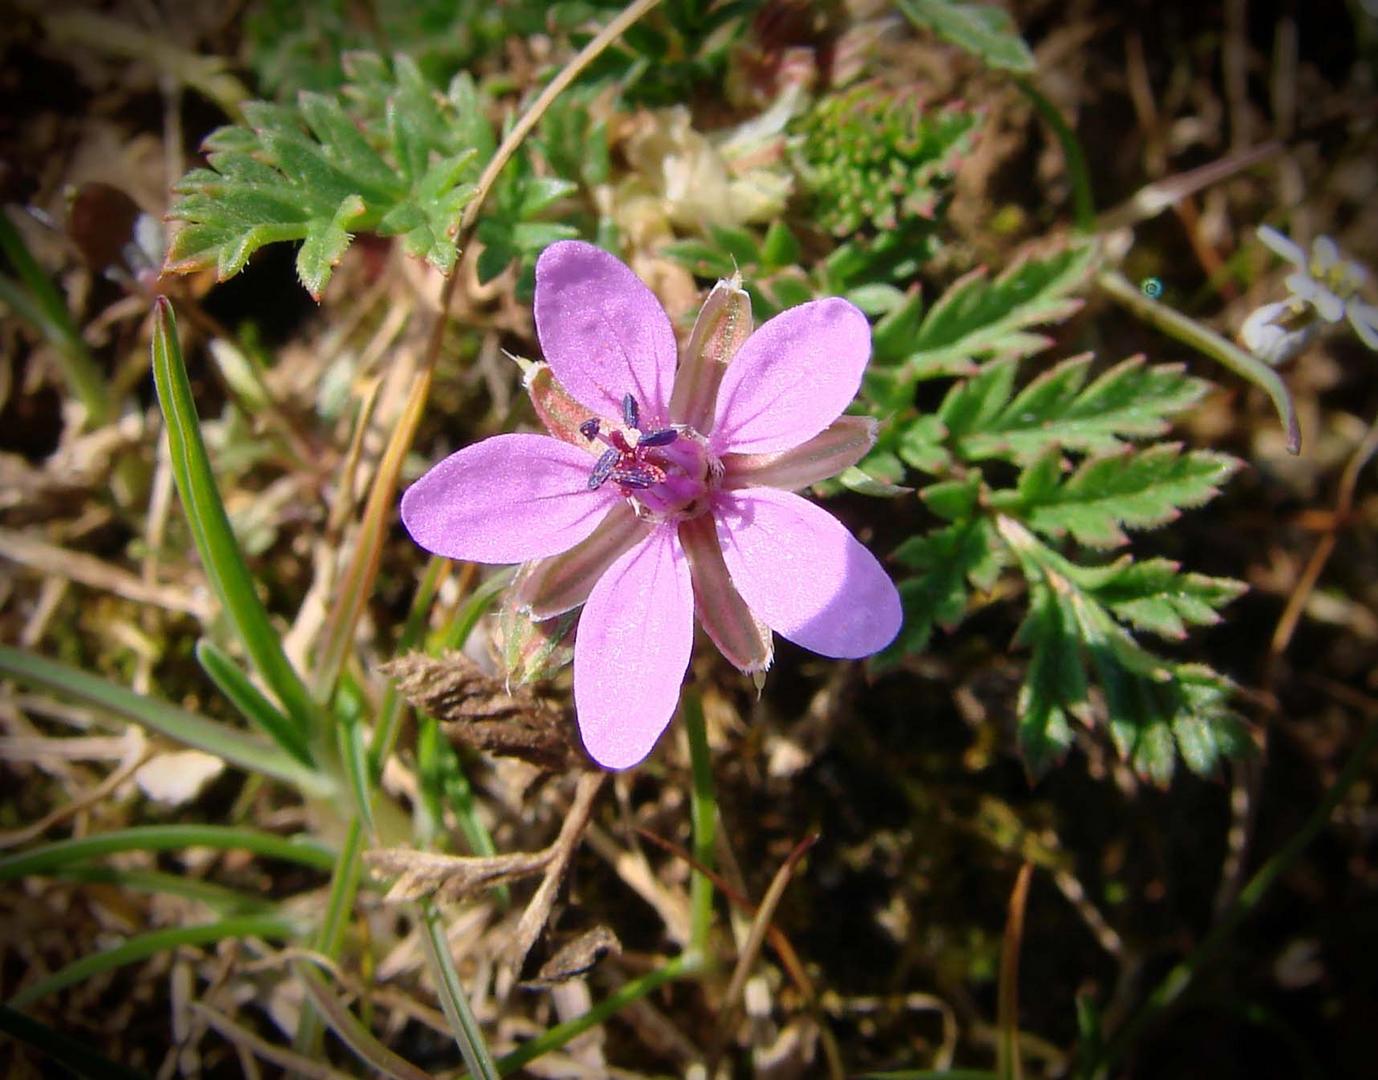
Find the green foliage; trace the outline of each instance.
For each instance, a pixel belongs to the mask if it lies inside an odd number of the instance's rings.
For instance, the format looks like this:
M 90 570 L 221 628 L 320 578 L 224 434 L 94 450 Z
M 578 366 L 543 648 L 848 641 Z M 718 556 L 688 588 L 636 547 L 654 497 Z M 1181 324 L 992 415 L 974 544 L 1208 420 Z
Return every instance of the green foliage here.
M 533 266 L 536 256 L 549 244 L 579 235 L 576 228 L 562 223 L 533 220 L 550 206 L 576 189 L 576 183 L 554 177 L 534 176 L 528 158 L 518 155 L 505 167 L 489 199 L 488 210 L 475 233 L 484 246 L 477 262 L 479 283 L 485 283 L 498 275 L 515 260 L 520 260 L 524 266 Z
M 616 10 L 619 4 L 581 1 L 507 0 L 499 5 L 482 0 L 372 0 L 367 6 L 345 0 L 255 0 L 245 19 L 244 57 L 262 89 L 279 101 L 293 101 L 300 90 L 335 92 L 350 79 L 344 58 L 353 51 L 399 51 L 413 58 L 430 83 L 443 86 L 463 67 L 500 49 L 509 35 L 573 30 L 601 11 Z
M 1180 573 L 1164 560 L 1156 560 L 1141 574 L 1127 560 L 1108 568 L 1078 566 L 1054 552 L 1011 518 L 999 518 L 997 528 L 1018 559 L 1030 588 L 1030 608 L 1017 639 L 1031 649 L 1029 672 L 1019 698 L 1020 741 L 1031 772 L 1042 772 L 1069 746 L 1072 736 L 1071 718 L 1091 722 L 1088 667 L 1103 695 L 1110 734 L 1118 752 L 1144 775 L 1163 785 L 1172 778 L 1177 754 L 1195 773 L 1209 773 L 1222 755 L 1238 755 L 1248 748 L 1243 721 L 1228 707 L 1233 684 L 1206 666 L 1164 660 L 1140 646 L 1121 622 L 1125 608 L 1114 603 L 1115 583 L 1131 577 L 1134 600 L 1156 620 L 1166 613 L 1180 625 L 1184 613 L 1194 622 L 1216 622 L 1216 609 L 1243 591 L 1239 583 Z
M 704 86 L 721 86 L 726 76 L 730 50 L 741 39 L 754 12 L 762 6 L 762 0 L 666 0 L 631 28 L 590 67 L 586 79 L 615 81 L 623 98 L 631 103 L 655 106 L 669 106 L 694 100 Z M 621 2 L 610 3 L 613 12 L 624 6 Z
M 867 382 L 869 403 L 889 420 L 877 447 L 862 464 L 861 476 L 892 484 L 907 480 L 906 468 L 934 478 L 918 490 L 919 498 L 941 524 L 900 544 L 892 558 L 909 573 L 898 584 L 907 615 L 900 636 L 876 662 L 883 667 L 928 646 L 936 627 L 950 628 L 996 592 L 1001 574 L 1014 569 L 1024 580 L 1029 605 L 1015 642 L 1028 650 L 1029 661 L 1017 706 L 1020 746 L 1031 773 L 1042 773 L 1066 751 L 1078 725 L 1104 725 L 1119 753 L 1146 777 L 1166 784 L 1179 757 L 1195 772 L 1209 772 L 1220 756 L 1246 749 L 1241 721 L 1229 708 L 1231 683 L 1208 667 L 1161 658 L 1137 641 L 1136 633 L 1180 642 L 1190 626 L 1214 625 L 1220 608 L 1243 591 L 1240 583 L 1187 572 L 1164 558 L 1136 561 L 1127 553 L 1108 563 L 1099 551 L 1129 545 L 1129 531 L 1160 527 L 1213 498 L 1240 463 L 1222 454 L 1151 441 L 1167 433 L 1171 418 L 1198 403 L 1208 386 L 1176 365 L 1152 366 L 1134 357 L 1093 376 L 1090 356 L 1068 358 L 1019 386 L 1021 367 L 1050 341 L 1030 328 L 1065 318 L 1080 306 L 1072 292 L 1085 276 L 1093 254 L 1086 247 L 1072 247 L 1042 258 L 1024 260 L 993 281 L 974 273 L 955 282 L 924 315 L 909 298 L 882 319 L 874 334 L 880 367 Z M 959 374 L 935 411 L 919 411 L 912 402 L 918 383 L 945 373 Z
M 1176 519 L 1180 508 L 1200 506 L 1218 494 L 1218 485 L 1236 470 L 1240 463 L 1224 455 L 1206 451 L 1182 453 L 1178 445 L 1160 442 L 1145 449 L 1087 459 L 1071 475 L 1064 475 L 1062 454 L 1051 449 L 1022 472 L 1015 490 L 992 494 L 991 505 L 1004 512 L 1016 514 L 1038 532 L 1058 539 L 1067 534 L 1083 545 L 1107 549 L 1129 542 L 1122 527 L 1154 528 Z
M 872 82 L 821 99 L 803 122 L 801 151 L 804 177 L 813 197 L 817 222 L 838 238 L 866 229 L 882 234 L 905 228 L 913 245 L 934 228 L 950 196 L 951 184 L 961 157 L 969 151 L 982 116 L 975 110 L 956 102 L 930 109 L 911 91 L 894 92 Z
M 368 53 L 344 58 L 351 81 L 338 96 L 301 92 L 294 108 L 258 102 L 245 106 L 246 126 L 221 127 L 206 140 L 209 168 L 193 170 L 179 182 L 169 216 L 187 223 L 173 238 L 167 268 L 183 272 L 215 266 L 222 281 L 240 271 L 255 250 L 268 243 L 301 240 L 296 268 L 305 287 L 318 298 L 355 231 L 367 230 L 401 238 L 407 252 L 448 273 L 456 259 L 455 237 L 461 215 L 474 190 L 473 181 L 494 148 L 494 137 L 469 77 L 457 76 L 444 96 L 436 94 L 412 60 L 400 55 L 392 65 Z
M 978 57 L 989 67 L 1027 74 L 1035 71 L 1035 60 L 1027 45 L 1020 36 L 1009 13 L 994 4 L 962 2 L 958 0 L 898 0 L 899 9 L 918 27 L 929 30 Z
M 775 221 L 762 235 L 746 228 L 709 225 L 707 240 L 687 239 L 668 244 L 661 250 L 701 278 L 719 279 L 740 271 L 745 289 L 751 294 L 754 315 L 762 322 L 783 310 L 822 296 L 843 296 L 869 314 L 881 315 L 905 303 L 905 294 L 888 282 L 894 274 L 903 277 L 917 272 L 918 254 L 885 237 L 869 240 L 858 239 L 838 246 L 809 273 L 800 267 L 803 245 L 798 237 L 783 221 Z
M 970 361 L 983 357 L 1021 357 L 1040 351 L 1050 343 L 1046 337 L 1028 332 L 1028 327 L 1061 321 L 1080 308 L 1082 302 L 1070 295 L 1085 279 L 1093 258 L 1093 249 L 1085 245 L 1072 245 L 1045 257 L 1021 259 L 992 281 L 979 269 L 956 281 L 924 315 L 916 331 L 907 341 L 902 362 L 915 377 L 970 371 Z

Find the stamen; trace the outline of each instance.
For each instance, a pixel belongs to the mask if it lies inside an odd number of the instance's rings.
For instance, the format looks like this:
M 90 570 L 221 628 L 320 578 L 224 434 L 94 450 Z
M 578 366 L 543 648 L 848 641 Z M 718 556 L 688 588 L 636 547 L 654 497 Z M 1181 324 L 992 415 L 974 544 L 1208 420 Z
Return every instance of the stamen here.
M 600 487 L 612 474 L 621 456 L 618 450 L 610 448 L 600 456 L 591 473 L 588 482 L 588 490 L 594 490 Z M 590 421 L 596 425 L 598 421 Z
M 665 428 L 642 436 L 637 443 L 639 447 L 657 447 L 669 445 L 677 440 L 680 432 L 673 428 Z
M 625 487 L 640 490 L 648 489 L 666 479 L 665 471 L 647 462 L 640 462 L 625 468 L 618 468 L 612 471 L 611 478 L 617 483 Z
M 601 425 L 597 418 L 590 418 L 579 425 L 579 431 L 587 440 L 592 441 L 598 437 Z
M 623 416 L 626 427 L 639 430 L 639 409 L 636 401 L 631 394 L 627 392 L 622 399 Z

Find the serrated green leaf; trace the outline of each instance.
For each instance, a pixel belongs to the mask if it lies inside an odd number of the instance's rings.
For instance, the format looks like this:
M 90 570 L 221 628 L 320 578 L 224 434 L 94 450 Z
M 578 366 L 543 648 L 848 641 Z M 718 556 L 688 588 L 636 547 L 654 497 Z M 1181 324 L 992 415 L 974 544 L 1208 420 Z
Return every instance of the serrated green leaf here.
M 971 516 L 977 507 L 983 479 L 979 470 L 974 470 L 964 477 L 935 483 L 920 490 L 919 496 L 932 512 L 950 521 L 957 521 Z
M 1036 581 L 1030 587 L 1030 608 L 1015 640 L 1032 648 L 1029 666 L 1018 697 L 1019 742 L 1027 767 L 1034 776 L 1040 776 L 1064 753 L 1071 743 L 1073 717 L 1085 717 L 1089 711 L 1086 675 L 1082 660 L 1076 620 L 1053 588 L 1044 581 Z
M 1034 72 L 1036 64 L 1032 53 L 1017 31 L 1011 15 L 1001 8 L 989 4 L 960 2 L 956 0 L 899 0 L 899 8 L 916 26 L 929 29 L 944 39 L 975 55 L 990 67 L 1022 73 Z
M 989 362 L 972 378 L 959 382 L 950 389 L 936 414 L 952 437 L 960 439 L 971 431 L 983 429 L 999 412 L 1011 395 L 1018 363 L 1013 358 Z
M 1081 302 L 1067 295 L 1083 281 L 1095 256 L 1091 245 L 1075 244 L 1045 258 L 1028 258 L 1016 263 L 992 282 L 979 270 L 956 281 L 930 309 L 908 345 L 904 363 L 917 378 L 958 367 L 979 356 L 1026 356 L 1046 347 L 1046 338 L 1026 332 L 1028 327 L 1063 320 L 1079 308 Z
M 1045 454 L 1022 472 L 1016 492 L 994 492 L 991 504 L 1017 514 L 1035 530 L 1057 538 L 1068 533 L 1080 543 L 1095 547 L 1116 547 L 1129 541 L 1123 528 L 1148 528 L 1176 519 L 1181 509 L 1202 505 L 1218 494 L 1218 487 L 1242 464 L 1230 456 L 1210 451 L 1181 452 L 1181 445 L 1164 443 L 1139 450 L 1089 459 L 1063 481 L 1057 475 L 1059 458 L 1054 450 Z
M 350 195 L 343 200 L 330 220 L 316 220 L 308 223 L 308 231 L 297 256 L 296 267 L 299 278 L 312 297 L 318 301 L 325 285 L 352 238 L 346 228 L 365 213 L 365 203 L 359 195 Z
M 1144 649 L 1116 619 L 1118 605 L 1161 592 L 1198 590 L 1190 603 L 1204 606 L 1208 613 L 1240 591 L 1237 583 L 1183 574 L 1167 560 L 1150 560 L 1137 568 L 1125 558 L 1107 567 L 1079 567 L 1050 549 L 1019 523 L 1002 516 L 995 523 L 999 535 L 1009 546 L 1029 582 L 1030 610 L 1017 640 L 1034 648 L 1029 670 L 1020 698 L 1020 730 L 1030 734 L 1024 750 L 1035 773 L 1048 761 L 1048 753 L 1061 747 L 1069 713 L 1092 720 L 1085 684 L 1088 663 L 1103 694 L 1108 731 L 1120 756 L 1153 782 L 1166 785 L 1172 777 L 1177 752 L 1194 772 L 1208 773 L 1222 755 L 1236 756 L 1250 747 L 1242 721 L 1228 708 L 1233 684 L 1205 665 L 1167 662 Z
M 968 583 L 982 590 L 991 589 L 1004 564 L 1005 554 L 988 519 L 979 518 L 952 525 L 906 541 L 893 554 L 894 560 L 919 574 L 900 581 L 897 586 L 904 606 L 905 618 L 900 636 L 876 662 L 882 668 L 904 655 L 918 652 L 926 648 L 935 626 L 953 627 L 965 617 L 968 601 Z
M 1127 359 L 1085 386 L 1092 358 L 1086 355 L 1064 361 L 1034 380 L 997 411 L 987 413 L 960 435 L 957 452 L 969 461 L 997 457 L 1025 464 L 1052 445 L 1099 455 L 1123 448 L 1124 440 L 1161 435 L 1169 429 L 1168 418 L 1193 406 L 1209 388 L 1205 381 L 1187 376 L 1180 365 L 1149 366 L 1140 358 Z
M 1220 619 L 1217 610 L 1239 596 L 1247 587 L 1241 582 L 1193 573 L 1182 573 L 1176 563 L 1165 559 L 1153 559 L 1136 562 L 1124 557 L 1109 565 L 1098 567 L 1076 567 L 1068 572 L 1078 585 L 1090 593 L 1120 620 L 1168 639 L 1181 639 L 1187 635 L 1187 625 L 1215 625 Z
M 255 101 L 244 106 L 245 125 L 219 129 L 206 140 L 210 168 L 191 170 L 178 184 L 169 216 L 187 224 L 173 239 L 167 261 L 168 270 L 186 272 L 214 266 L 222 280 L 239 272 L 257 249 L 269 243 L 303 240 L 296 265 L 304 286 L 318 298 L 351 240 L 351 231 L 377 230 L 383 235 L 400 235 L 407 251 L 447 273 L 455 264 L 454 238 L 483 158 L 492 153 L 493 135 L 470 79 L 456 79 L 447 98 L 435 92 L 412 60 L 400 54 L 391 64 L 355 53 L 344 62 L 351 81 L 336 94 L 302 93 L 294 107 Z M 535 205 L 556 196 L 561 180 L 531 187 L 529 195 Z

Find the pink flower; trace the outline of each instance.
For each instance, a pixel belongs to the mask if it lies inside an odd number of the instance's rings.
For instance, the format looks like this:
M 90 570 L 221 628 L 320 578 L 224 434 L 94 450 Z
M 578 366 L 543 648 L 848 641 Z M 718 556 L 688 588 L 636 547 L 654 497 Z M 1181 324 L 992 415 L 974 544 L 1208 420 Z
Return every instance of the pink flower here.
M 645 759 L 672 718 L 690 657 L 695 616 L 724 655 L 744 672 L 764 671 L 772 660 L 771 631 L 825 656 L 853 659 L 874 653 L 892 641 L 902 621 L 898 592 L 876 559 L 834 517 L 791 491 L 834 475 L 859 459 L 875 440 L 872 420 L 839 415 L 856 394 L 870 351 L 870 329 L 862 312 L 841 298 L 817 300 L 786 311 L 752 333 L 749 300 L 736 282 L 719 282 L 704 305 L 680 364 L 671 322 L 650 290 L 622 262 L 588 243 L 565 240 L 544 250 L 536 267 L 535 322 L 546 361 L 527 378 L 532 399 L 552 435 L 504 434 L 481 441 L 443 459 L 405 492 L 402 521 L 419 546 L 444 557 L 490 563 L 536 562 L 520 580 L 518 598 L 540 620 L 584 605 L 575 644 L 574 694 L 580 732 L 589 754 L 606 769 L 625 769 Z

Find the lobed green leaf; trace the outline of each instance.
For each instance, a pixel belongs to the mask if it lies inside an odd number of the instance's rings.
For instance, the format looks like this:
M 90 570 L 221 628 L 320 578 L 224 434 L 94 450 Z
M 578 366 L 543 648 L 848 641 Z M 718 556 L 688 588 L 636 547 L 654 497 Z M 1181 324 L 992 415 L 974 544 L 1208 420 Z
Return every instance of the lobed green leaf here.
M 1081 302 L 1067 295 L 1084 281 L 1095 255 L 1092 245 L 1075 244 L 1044 258 L 1027 258 L 1016 263 L 992 282 L 980 269 L 959 279 L 933 304 L 908 344 L 904 362 L 913 376 L 924 377 L 946 373 L 980 356 L 1026 356 L 1047 347 L 1047 338 L 1028 332 L 1027 327 L 1061 321 L 1080 308 Z
M 988 407 L 958 435 L 958 454 L 968 460 L 1003 458 L 1026 465 L 1051 446 L 1101 455 L 1122 449 L 1126 439 L 1142 439 L 1164 434 L 1169 429 L 1169 418 L 1197 404 L 1208 388 L 1206 381 L 1187 376 L 1180 365 L 1146 365 L 1142 358 L 1132 358 L 1115 366 L 1086 386 L 1092 359 L 1089 355 L 1066 360 L 1039 376 L 999 408 Z
M 447 273 L 455 264 L 454 240 L 462 212 L 472 197 L 480 163 L 493 153 L 493 134 L 470 78 L 458 76 L 445 97 L 435 92 L 412 60 L 400 54 L 390 66 L 379 58 L 354 53 L 343 62 L 351 81 L 336 95 L 302 91 L 294 107 L 254 101 L 244 106 L 245 125 L 221 128 L 205 140 L 209 168 L 192 169 L 178 184 L 169 217 L 187 223 L 172 239 L 167 259 L 169 271 L 188 272 L 213 266 L 222 280 L 239 272 L 257 249 L 271 243 L 303 240 L 296 267 L 303 285 L 317 300 L 352 239 L 351 230 L 376 229 L 381 235 L 401 235 L 406 250 Z
M 1061 457 L 1055 449 L 1047 452 L 1021 473 L 1016 490 L 993 493 L 991 505 L 1016 514 L 1038 532 L 1055 537 L 1070 534 L 1077 542 L 1094 547 L 1116 547 L 1129 541 L 1123 529 L 1155 527 L 1176 519 L 1181 509 L 1202 505 L 1218 494 L 1219 486 L 1242 465 L 1237 459 L 1211 451 L 1182 452 L 1179 444 L 1162 443 L 1137 451 L 1128 451 L 1089 459 L 1064 480 Z

